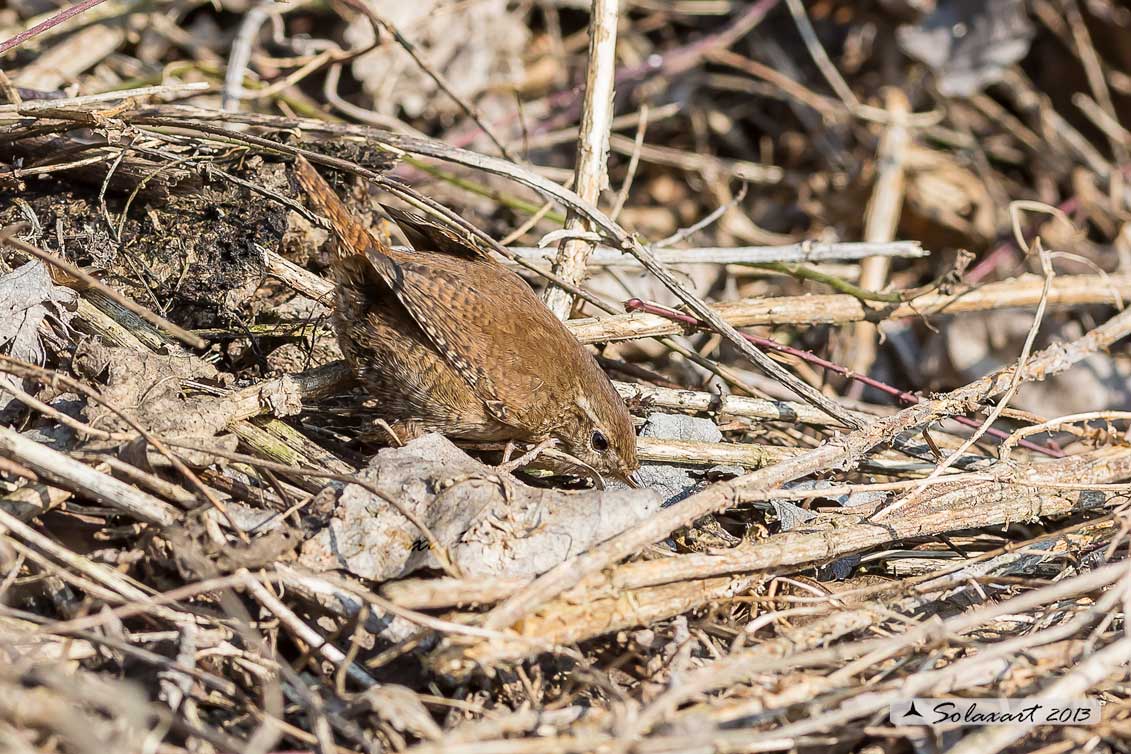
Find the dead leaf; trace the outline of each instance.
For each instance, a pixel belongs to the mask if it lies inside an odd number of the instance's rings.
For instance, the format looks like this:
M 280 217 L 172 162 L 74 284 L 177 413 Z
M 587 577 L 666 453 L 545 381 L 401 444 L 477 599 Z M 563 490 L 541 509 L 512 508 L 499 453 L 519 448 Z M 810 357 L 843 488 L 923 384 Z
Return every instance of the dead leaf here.
M 445 548 L 454 563 L 465 575 L 522 576 L 538 574 L 645 519 L 660 507 L 659 497 L 651 490 L 618 489 L 571 492 L 530 487 L 471 458 L 441 435 L 429 434 L 398 448 L 383 449 L 359 475 L 418 516 Z M 377 582 L 440 566 L 416 527 L 386 501 L 356 485 L 346 485 L 329 525 L 304 544 L 300 561 L 317 571 L 340 569 Z
M 45 354 L 38 333 L 39 325 L 49 314 L 65 325 L 69 323 L 77 296 L 74 291 L 54 284 L 45 265 L 40 260 L 33 260 L 0 277 L 0 347 L 5 347 L 11 356 L 37 364 L 43 364 Z
M 43 320 L 50 315 L 64 327 L 69 323 L 77 296 L 74 291 L 54 284 L 44 263 L 38 260 L 33 260 L 12 271 L 0 276 L 0 349 L 5 350 L 13 357 L 36 364 L 44 363 L 45 353 L 38 331 Z M 23 388 L 22 381 L 9 374 L 0 374 L 0 417 L 16 400 L 4 387 Z

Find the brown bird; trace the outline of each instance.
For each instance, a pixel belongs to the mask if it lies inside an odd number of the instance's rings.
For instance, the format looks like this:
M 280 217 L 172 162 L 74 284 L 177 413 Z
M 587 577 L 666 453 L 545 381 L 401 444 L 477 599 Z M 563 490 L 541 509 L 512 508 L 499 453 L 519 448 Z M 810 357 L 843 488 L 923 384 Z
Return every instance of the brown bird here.
M 334 324 L 342 350 L 356 377 L 400 435 L 412 436 L 427 430 L 471 441 L 558 441 L 564 451 L 595 471 L 628 481 L 638 466 L 634 431 L 628 409 L 594 358 L 540 300 L 522 278 L 453 233 L 415 215 L 385 207 L 413 246 L 412 251 L 393 248 L 358 221 L 308 161 L 298 156 L 295 171 L 313 209 L 328 219 L 338 240 L 333 269 L 337 282 Z

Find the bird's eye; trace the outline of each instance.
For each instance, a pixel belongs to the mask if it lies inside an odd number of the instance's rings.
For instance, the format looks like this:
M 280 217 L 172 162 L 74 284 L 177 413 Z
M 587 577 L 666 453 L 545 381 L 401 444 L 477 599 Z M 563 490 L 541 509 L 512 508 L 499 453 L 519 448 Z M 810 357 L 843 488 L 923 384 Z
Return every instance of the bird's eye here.
M 606 452 L 609 448 L 609 443 L 607 438 L 600 430 L 595 430 L 591 438 L 591 445 L 593 449 L 599 452 Z

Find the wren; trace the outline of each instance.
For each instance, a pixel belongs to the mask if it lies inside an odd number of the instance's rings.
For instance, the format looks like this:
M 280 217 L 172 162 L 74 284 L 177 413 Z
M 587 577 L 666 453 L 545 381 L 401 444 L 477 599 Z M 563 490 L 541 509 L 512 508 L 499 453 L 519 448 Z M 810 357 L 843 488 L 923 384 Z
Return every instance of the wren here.
M 337 285 L 333 322 L 343 355 L 382 417 L 409 436 L 432 430 L 454 439 L 538 443 L 555 439 L 562 450 L 595 472 L 628 481 L 638 467 L 634 429 L 628 409 L 597 362 L 517 274 L 453 232 L 415 215 L 384 206 L 414 248 L 395 248 L 365 227 L 350 211 L 308 161 L 299 156 L 295 171 L 311 207 L 329 221 L 337 242 L 332 268 Z

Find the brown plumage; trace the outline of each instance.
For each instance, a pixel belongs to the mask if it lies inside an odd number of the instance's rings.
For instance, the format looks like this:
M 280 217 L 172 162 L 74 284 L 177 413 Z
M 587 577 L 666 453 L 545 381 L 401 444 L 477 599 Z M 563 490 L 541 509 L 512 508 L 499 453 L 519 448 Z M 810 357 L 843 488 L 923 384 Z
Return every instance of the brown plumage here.
M 309 162 L 299 156 L 295 171 L 312 207 L 329 220 L 339 243 L 333 267 L 337 281 L 334 321 L 341 348 L 354 373 L 373 398 L 384 418 L 412 431 L 436 431 L 454 438 L 482 441 L 560 441 L 563 450 L 599 472 L 625 479 L 638 467 L 632 423 L 627 408 L 593 357 L 546 307 L 520 277 L 452 233 L 414 215 L 387 208 L 415 249 L 397 250 L 373 234 L 354 217 Z

